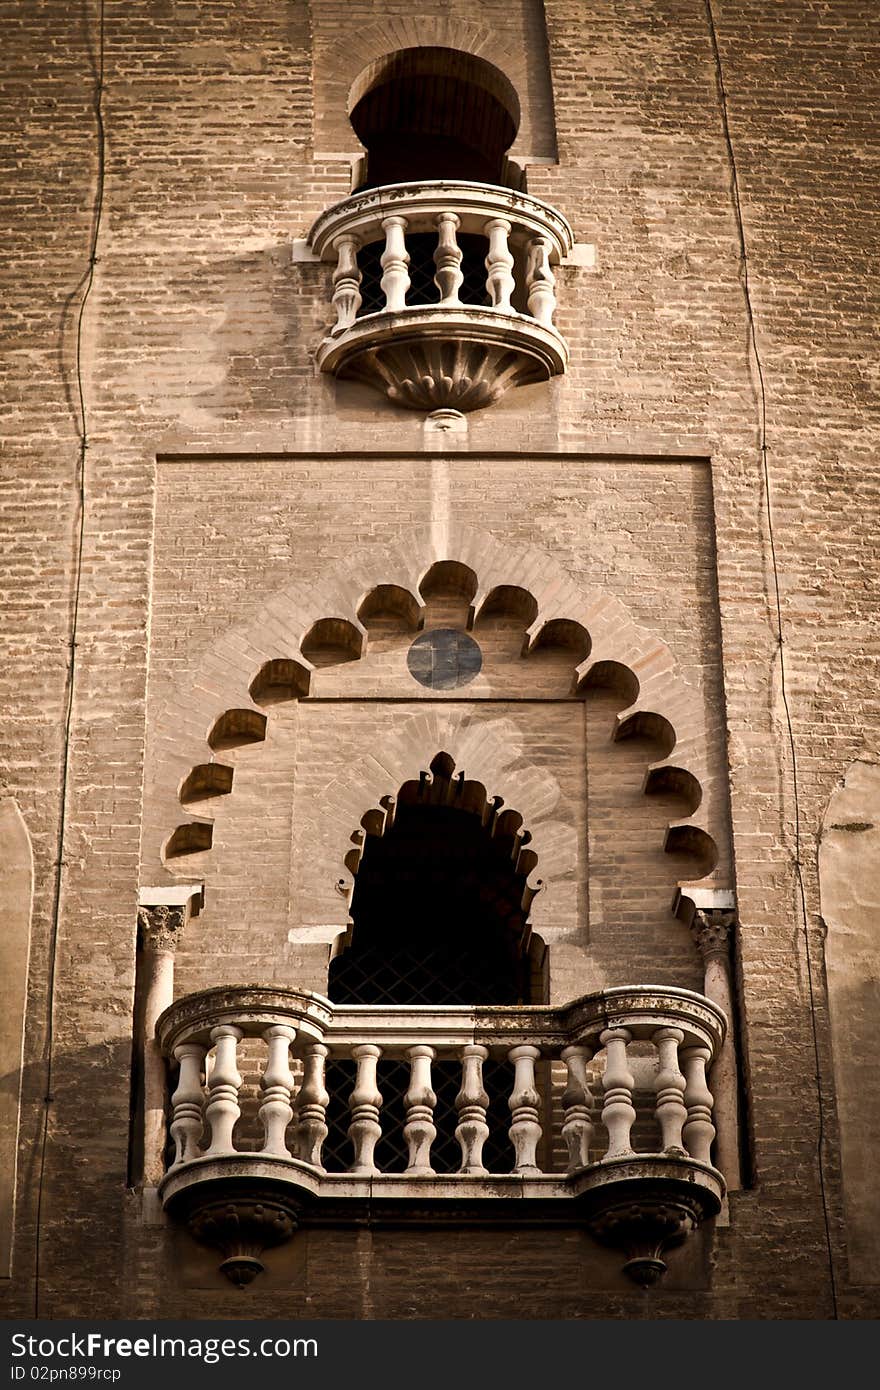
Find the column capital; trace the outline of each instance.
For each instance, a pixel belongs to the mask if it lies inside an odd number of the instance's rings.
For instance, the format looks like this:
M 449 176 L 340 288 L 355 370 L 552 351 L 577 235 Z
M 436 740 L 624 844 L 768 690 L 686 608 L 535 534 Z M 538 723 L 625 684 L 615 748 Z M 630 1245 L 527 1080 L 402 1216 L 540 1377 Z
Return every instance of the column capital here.
M 172 887 L 145 887 L 140 890 L 137 919 L 139 942 L 144 949 L 160 952 L 174 953 L 181 933 L 191 916 L 196 916 L 204 902 L 203 885 L 176 885 Z
M 689 928 L 705 962 L 712 957 L 722 957 L 726 959 L 729 955 L 731 934 L 736 924 L 736 913 L 730 909 L 696 909 Z
M 155 951 L 167 951 L 174 952 L 188 916 L 186 906 L 155 905 L 138 907 L 138 926 L 139 942 L 143 948 Z

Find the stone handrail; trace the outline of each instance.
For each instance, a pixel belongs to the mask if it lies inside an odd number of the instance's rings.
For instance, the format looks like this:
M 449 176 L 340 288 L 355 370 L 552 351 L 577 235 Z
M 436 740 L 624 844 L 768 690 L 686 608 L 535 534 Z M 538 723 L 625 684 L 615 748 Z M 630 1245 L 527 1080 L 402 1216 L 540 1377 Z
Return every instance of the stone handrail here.
M 654 1114 L 661 1139 L 657 1152 L 711 1165 L 712 1097 L 705 1078 L 727 1028 L 723 1013 L 706 998 L 690 991 L 648 986 L 604 990 L 556 1008 L 537 1006 L 484 1008 L 339 1006 L 314 992 L 255 987 L 210 990 L 180 999 L 160 1016 L 156 1033 L 165 1056 L 180 1067 L 172 1099 L 171 1131 L 176 1150 L 171 1173 L 195 1162 L 232 1155 L 296 1160 L 320 1171 L 329 1097 L 325 1085 L 326 1057 L 351 1059 L 357 1066 L 354 1087 L 347 1097 L 353 1175 L 376 1175 L 375 1148 L 381 1134 L 382 1097 L 376 1080 L 379 1058 L 405 1060 L 410 1068 L 403 1135 L 408 1149 L 407 1174 L 430 1176 L 436 1098 L 431 1086 L 432 1062 L 454 1060 L 461 1066 L 461 1088 L 455 1101 L 462 1174 L 485 1174 L 481 1155 L 489 1133 L 482 1067 L 488 1057 L 510 1063 L 509 1132 L 513 1174 L 537 1174 L 544 1102 L 535 1068 L 541 1060 L 564 1062 L 567 1080 L 562 1097 L 562 1134 L 571 1174 L 588 1166 L 598 1138 L 592 1116 L 599 1098 L 606 1139 L 599 1164 L 632 1157 L 635 1079 L 631 1065 L 633 1044 L 651 1044 Z M 262 1146 L 257 1152 L 237 1149 L 233 1133 L 240 1114 L 242 1079 L 237 1066 L 239 1043 L 262 1038 L 266 1051 L 260 1082 Z M 593 1057 L 605 1052 L 599 1085 L 589 1074 Z

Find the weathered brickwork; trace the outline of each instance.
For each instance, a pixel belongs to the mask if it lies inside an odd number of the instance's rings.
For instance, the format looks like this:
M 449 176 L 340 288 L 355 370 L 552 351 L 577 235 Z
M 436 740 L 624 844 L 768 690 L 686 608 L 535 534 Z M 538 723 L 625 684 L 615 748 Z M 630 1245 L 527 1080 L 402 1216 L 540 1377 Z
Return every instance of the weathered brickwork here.
M 78 519 L 76 329 L 97 193 L 96 14 L 39 1 L 4 7 L 4 176 L 15 214 L 7 258 L 2 584 L 4 616 L 2 797 L 15 798 L 33 844 L 35 873 L 13 1278 L 0 1280 L 7 1315 L 32 1311 L 37 1257 L 43 1315 L 248 1316 L 287 1316 L 293 1303 L 317 1317 L 471 1316 L 476 1289 L 484 1316 L 832 1317 L 831 1256 L 840 1316 L 876 1316 L 879 1293 L 849 1269 L 817 876 L 817 837 L 830 796 L 853 760 L 877 755 L 878 464 L 870 335 L 877 313 L 870 235 L 876 12 L 869 0 L 715 0 L 765 390 L 773 534 L 785 639 L 785 690 L 781 687 L 771 540 L 759 446 L 760 394 L 749 354 L 739 246 L 705 0 L 419 4 L 292 0 L 107 6 L 104 39 L 105 186 L 95 279 L 83 320 L 82 372 L 87 414 L 84 541 L 54 1002 L 54 1060 L 42 1197 L 38 1196 L 67 675 Z M 162 866 L 161 840 L 199 808 L 176 802 L 177 785 L 208 750 L 209 713 L 241 671 L 211 664 L 253 629 L 273 596 L 297 585 L 354 602 L 362 574 L 426 572 L 440 523 L 469 536 L 474 571 L 487 549 L 541 556 L 580 594 L 607 593 L 674 663 L 676 731 L 711 783 L 712 824 L 740 913 L 737 958 L 749 1187 L 730 1198 L 729 1223 L 692 1240 L 648 1301 L 585 1234 L 568 1230 L 310 1230 L 268 1257 L 264 1284 L 242 1294 L 127 1181 L 138 885 L 207 880 L 206 910 L 185 928 L 177 991 L 241 979 L 247 962 L 264 978 L 322 986 L 329 945 L 301 929 L 344 923 L 345 901 L 332 891 L 345 840 L 374 801 L 325 800 L 326 771 L 356 765 L 367 722 L 350 698 L 359 679 L 379 681 L 370 738 L 440 705 L 404 675 L 405 637 L 383 636 L 363 660 L 319 670 L 339 698 L 271 705 L 266 742 L 222 751 L 236 772 L 232 794 L 214 799 L 215 846 Z M 291 259 L 291 243 L 350 188 L 358 144 L 334 102 L 373 57 L 409 44 L 450 45 L 497 62 L 520 92 L 524 120 L 514 155 L 527 166 L 527 190 L 560 210 L 598 261 L 558 269 L 556 321 L 572 352 L 564 377 L 514 390 L 444 441 L 365 386 L 318 374 L 312 355 L 330 319 L 330 266 Z M 559 805 L 544 815 L 577 841 L 572 867 L 535 907 L 551 951 L 553 998 L 636 978 L 700 988 L 699 956 L 669 907 L 674 883 L 699 877 L 682 855 L 662 853 L 663 827 L 689 815 L 679 793 L 642 794 L 644 767 L 664 755 L 646 735 L 611 742 L 619 691 L 558 696 L 556 654 L 501 660 L 472 720 L 516 729 L 517 764 L 486 761 L 529 796 L 528 768 L 559 787 Z M 807 938 L 824 1105 L 823 1203 Z M 524 668 L 547 682 L 534 720 L 519 699 Z M 806 899 L 806 932 L 793 868 L 796 822 Z M 791 714 L 799 773 L 795 805 L 784 694 Z M 431 1287 L 412 1288 L 415 1265 L 431 1269 Z

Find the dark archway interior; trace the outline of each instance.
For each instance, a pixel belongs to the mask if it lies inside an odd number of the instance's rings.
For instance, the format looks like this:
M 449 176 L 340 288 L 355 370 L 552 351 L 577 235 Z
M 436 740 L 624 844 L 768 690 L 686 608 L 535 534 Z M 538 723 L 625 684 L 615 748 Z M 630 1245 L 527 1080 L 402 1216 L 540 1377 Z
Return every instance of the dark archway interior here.
M 525 949 L 527 910 L 524 906 L 525 874 L 516 867 L 518 839 L 513 833 L 491 833 L 478 812 L 424 800 L 424 784 L 408 783 L 401 791 L 394 821 L 381 837 L 369 835 L 356 876 L 351 913 L 354 922 L 350 946 L 330 963 L 328 995 L 336 1003 L 383 1005 L 496 1005 L 538 1002 L 543 993 Z M 383 1137 L 377 1149 L 377 1162 L 384 1171 L 406 1167 L 404 1096 L 410 1080 L 407 1063 L 382 1060 L 379 1065 Z M 436 1172 L 456 1172 L 461 1156 L 454 1134 L 458 1118 L 454 1102 L 462 1081 L 458 1062 L 438 1060 L 432 1068 L 432 1084 L 438 1098 L 434 1116 L 438 1134 L 431 1156 Z M 505 1134 L 510 1120 L 507 1102 L 513 1072 L 505 1061 L 488 1060 L 484 1067 L 484 1086 L 489 1096 L 490 1136 L 483 1158 L 491 1172 L 509 1172 L 513 1153 Z M 345 1099 L 354 1086 L 354 1063 L 339 1061 L 328 1064 L 328 1088 L 333 1100 L 327 1118 L 330 1131 L 324 1150 L 327 1168 L 345 1170 L 351 1159 Z M 433 785 L 434 790 L 455 786 L 440 776 Z
M 516 117 L 500 91 L 498 70 L 469 55 L 442 48 L 407 49 L 392 57 L 354 107 L 350 117 L 353 128 L 367 151 L 367 176 L 362 188 L 437 178 L 504 185 L 504 156 L 516 136 Z
M 523 876 L 514 870 L 510 836 L 492 838 L 477 815 L 447 805 L 400 805 L 393 825 L 380 839 L 369 835 L 356 878 L 351 911 L 354 924 L 350 948 L 330 963 L 329 996 L 338 1003 L 402 1004 L 512 1004 L 529 1002 L 529 971 L 521 945 L 526 921 L 523 905 Z

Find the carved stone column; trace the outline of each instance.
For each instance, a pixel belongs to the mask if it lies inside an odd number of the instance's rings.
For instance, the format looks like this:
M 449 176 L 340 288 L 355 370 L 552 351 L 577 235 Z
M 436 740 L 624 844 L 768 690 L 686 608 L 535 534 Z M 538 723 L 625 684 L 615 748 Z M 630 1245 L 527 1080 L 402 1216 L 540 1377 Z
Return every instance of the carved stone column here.
M 734 1010 L 731 965 L 731 943 L 736 924 L 736 913 L 732 908 L 696 907 L 690 925 L 692 934 L 703 959 L 705 975 L 704 994 L 725 1011 L 730 1025 L 712 1070 L 712 1088 L 716 1134 L 715 1164 L 725 1175 L 728 1192 L 741 1189 L 741 1176 L 739 1155 L 737 1066 L 733 1024 Z
M 174 956 L 179 938 L 190 916 L 197 914 L 203 901 L 203 891 L 200 885 L 182 885 L 171 887 L 141 889 L 137 919 L 139 951 L 137 991 L 140 1004 L 139 1019 L 140 1043 L 143 1059 L 144 1110 L 143 1151 L 143 1181 L 145 1186 L 156 1186 L 165 1173 L 164 1154 L 166 1140 L 165 1089 L 165 1065 L 155 1037 L 155 1026 L 160 1013 L 173 1002 Z

